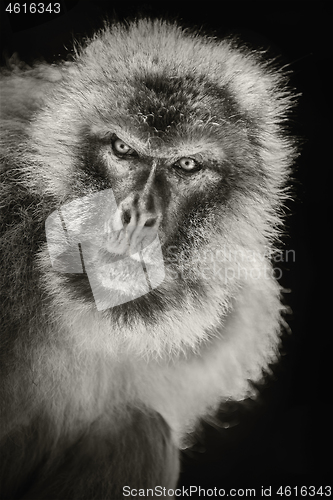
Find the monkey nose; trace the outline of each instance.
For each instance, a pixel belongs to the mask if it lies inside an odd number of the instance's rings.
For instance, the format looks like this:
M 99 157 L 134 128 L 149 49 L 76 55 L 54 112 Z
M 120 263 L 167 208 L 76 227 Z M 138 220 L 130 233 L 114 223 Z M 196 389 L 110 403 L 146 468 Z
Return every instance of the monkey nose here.
M 138 196 L 128 200 L 128 199 L 121 203 L 119 207 L 121 220 L 123 227 L 129 226 L 133 227 L 135 226 L 143 228 L 158 228 L 162 213 L 157 207 L 155 200 L 151 197 L 142 197 Z
M 159 219 L 160 219 L 159 214 L 152 212 L 145 212 L 137 209 L 133 207 L 122 210 L 121 215 L 121 220 L 124 227 L 131 225 L 136 226 L 151 228 L 158 225 Z

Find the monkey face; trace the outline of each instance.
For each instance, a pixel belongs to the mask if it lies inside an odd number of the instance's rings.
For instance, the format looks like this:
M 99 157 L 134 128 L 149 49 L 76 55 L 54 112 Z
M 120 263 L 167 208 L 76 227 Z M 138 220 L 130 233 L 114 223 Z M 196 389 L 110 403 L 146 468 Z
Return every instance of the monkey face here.
M 273 149 L 280 146 L 267 121 L 267 115 L 275 105 L 269 96 L 270 81 L 257 83 L 257 71 L 241 53 L 236 55 L 228 45 L 219 48 L 220 60 L 214 55 L 203 65 L 199 49 L 183 36 L 173 50 L 161 51 L 151 46 L 151 36 L 143 36 L 139 52 L 134 55 L 131 41 L 137 36 L 133 25 L 127 38 L 116 44 L 114 33 L 107 31 L 85 48 L 74 65 L 66 69 L 57 93 L 53 94 L 33 125 L 32 135 L 37 155 L 44 159 L 39 178 L 45 192 L 52 194 L 54 210 L 77 199 L 92 196 L 111 189 L 118 208 L 108 214 L 96 240 L 97 244 L 89 259 L 96 267 L 139 254 L 140 250 L 148 249 L 157 238 L 162 252 L 165 275 L 162 283 L 134 300 L 113 308 L 111 316 L 154 318 L 154 312 L 167 311 L 169 307 L 201 307 L 216 300 L 217 307 L 228 302 L 244 278 L 243 269 L 247 270 L 257 262 L 267 239 L 273 234 L 276 215 L 277 194 L 285 159 L 281 152 L 278 168 L 272 167 L 267 145 L 274 135 Z M 74 299 L 94 302 L 86 274 L 69 273 L 63 279 L 63 285 Z M 156 35 L 158 47 L 175 39 L 169 29 Z M 240 75 L 245 63 L 248 77 Z M 130 267 L 123 277 L 126 282 L 131 272 Z M 39 133 L 47 127 L 49 135 Z M 85 211 L 94 211 L 88 204 Z
M 113 307 L 141 298 L 136 304 L 146 302 L 150 309 L 158 302 L 158 307 L 164 307 L 168 302 L 168 296 L 177 297 L 181 301 L 191 293 L 197 297 L 205 298 L 208 280 L 212 278 L 212 269 L 202 271 L 200 263 L 207 248 L 211 250 L 210 261 L 214 256 L 214 249 L 220 248 L 223 240 L 223 212 L 226 208 L 228 200 L 227 168 L 223 168 L 223 152 L 218 144 L 207 138 L 207 145 L 202 137 L 198 140 L 186 141 L 183 132 L 161 139 L 152 133 L 148 134 L 145 142 L 138 140 L 134 133 L 127 133 L 126 142 L 110 131 L 93 130 L 86 147 L 86 161 L 79 170 L 72 187 L 74 193 L 92 193 L 88 204 L 81 205 L 81 218 L 90 221 L 90 229 L 83 234 L 78 220 L 77 232 L 81 234 L 81 246 L 90 284 L 98 309 Z M 91 295 L 86 276 L 80 277 L 75 274 L 67 277 L 74 291 L 91 300 Z M 111 190 L 117 203 L 101 208 L 100 213 L 96 212 L 95 202 L 97 193 L 104 193 Z M 144 251 L 144 265 L 148 268 L 149 286 L 142 282 L 132 260 L 143 260 L 142 251 Z M 121 280 L 126 289 L 125 295 L 114 289 L 120 284 L 115 272 L 121 275 Z M 156 245 L 161 245 L 161 259 Z M 134 294 L 127 294 L 129 286 Z M 110 271 L 117 264 L 117 271 Z M 225 285 L 222 279 L 220 285 Z

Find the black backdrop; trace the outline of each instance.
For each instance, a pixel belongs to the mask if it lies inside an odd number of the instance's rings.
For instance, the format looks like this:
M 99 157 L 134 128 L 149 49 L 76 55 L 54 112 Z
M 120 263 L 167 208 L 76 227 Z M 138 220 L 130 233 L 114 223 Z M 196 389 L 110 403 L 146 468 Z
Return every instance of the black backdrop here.
M 206 427 L 195 448 L 183 453 L 180 484 L 184 486 L 195 485 L 207 488 L 222 487 L 244 488 L 255 487 L 260 497 L 260 486 L 305 486 L 327 484 L 332 477 L 332 274 L 331 266 L 332 236 L 331 218 L 332 208 L 332 3 L 320 1 L 268 1 L 174 2 L 140 2 L 93 0 L 71 1 L 60 1 L 61 14 L 5 14 L 5 8 L 9 2 L 1 1 L 1 50 L 2 62 L 15 51 L 27 63 L 40 58 L 53 62 L 66 55 L 71 46 L 72 37 L 83 38 L 101 25 L 105 15 L 121 20 L 138 12 L 177 19 L 187 26 L 201 26 L 219 36 L 233 33 L 256 48 L 263 47 L 273 56 L 279 54 L 281 63 L 290 65 L 292 71 L 291 84 L 302 94 L 292 124 L 292 129 L 302 140 L 301 155 L 295 168 L 294 201 L 290 203 L 290 215 L 287 222 L 289 236 L 285 241 L 286 249 L 293 249 L 295 257 L 282 264 L 282 284 L 292 291 L 286 298 L 294 313 L 288 320 L 293 333 L 284 339 L 284 355 L 279 366 L 274 371 L 275 375 L 262 390 L 258 402 L 248 402 L 242 405 L 232 405 L 221 412 L 221 428 Z

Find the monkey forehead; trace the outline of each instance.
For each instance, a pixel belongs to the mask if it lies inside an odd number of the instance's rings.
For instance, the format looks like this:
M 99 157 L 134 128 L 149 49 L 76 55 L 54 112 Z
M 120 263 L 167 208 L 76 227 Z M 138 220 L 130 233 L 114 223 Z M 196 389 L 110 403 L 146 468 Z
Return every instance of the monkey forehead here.
M 191 148 L 198 148 L 198 144 L 203 144 L 205 149 L 214 147 L 226 133 L 230 133 L 230 124 L 233 130 L 246 127 L 249 118 L 242 112 L 232 94 L 227 88 L 222 88 L 201 75 L 190 74 L 178 75 L 167 75 L 164 71 L 157 73 L 136 74 L 128 84 L 125 92 L 121 89 L 121 98 L 116 98 L 116 106 L 99 106 L 99 112 L 95 119 L 95 124 L 99 123 L 102 128 L 101 118 L 115 134 L 120 129 L 119 137 L 136 150 L 140 150 L 137 139 L 151 150 L 155 149 L 160 151 L 163 147 L 167 148 L 183 142 L 183 138 L 187 138 Z M 114 96 L 118 94 L 118 89 L 113 89 Z M 92 120 L 92 113 L 88 119 Z
M 240 107 L 230 90 L 226 87 L 221 87 L 200 74 L 186 73 L 182 75 L 176 74 L 166 74 L 166 71 L 141 74 L 136 72 L 124 85 L 112 85 L 102 93 L 96 93 L 93 98 L 94 108 L 90 112 L 89 122 L 93 120 L 97 123 L 102 119 L 106 123 L 131 124 L 146 137 L 150 136 L 159 137 L 173 136 L 182 129 L 194 134 L 195 129 L 217 134 L 218 126 L 223 127 L 229 124 L 235 124 L 248 121 L 248 116 Z M 99 111 L 94 113 L 94 109 Z
M 136 118 L 139 125 L 148 130 L 153 130 L 158 135 L 172 134 L 179 125 L 189 123 L 207 125 L 212 123 L 221 124 L 227 121 L 238 121 L 242 114 L 237 102 L 227 88 L 222 88 L 210 81 L 202 75 L 193 73 L 173 74 L 169 72 L 164 71 L 145 74 L 135 74 L 131 83 L 134 91 L 127 103 L 127 109 L 130 115 Z

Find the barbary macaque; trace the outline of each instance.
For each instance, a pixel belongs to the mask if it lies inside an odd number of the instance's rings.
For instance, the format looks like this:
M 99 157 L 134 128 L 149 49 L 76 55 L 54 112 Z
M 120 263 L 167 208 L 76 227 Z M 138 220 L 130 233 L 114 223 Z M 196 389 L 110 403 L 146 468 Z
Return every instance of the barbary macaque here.
M 278 357 L 283 310 L 280 285 L 275 278 L 269 257 L 280 233 L 290 167 L 295 157 L 295 146 L 284 127 L 294 99 L 284 74 L 262 56 L 230 39 L 223 41 L 191 33 L 168 21 L 142 19 L 125 24 L 109 24 L 75 52 L 73 60 L 54 65 L 17 66 L 1 71 L 1 395 L 2 415 L 0 464 L 2 497 L 8 499 L 121 499 L 131 490 L 165 487 L 172 498 L 179 474 L 179 451 L 201 419 L 214 415 L 222 402 L 239 401 L 251 396 L 252 386 Z

